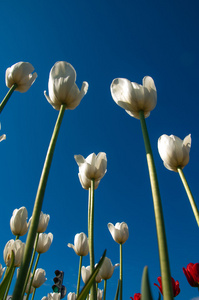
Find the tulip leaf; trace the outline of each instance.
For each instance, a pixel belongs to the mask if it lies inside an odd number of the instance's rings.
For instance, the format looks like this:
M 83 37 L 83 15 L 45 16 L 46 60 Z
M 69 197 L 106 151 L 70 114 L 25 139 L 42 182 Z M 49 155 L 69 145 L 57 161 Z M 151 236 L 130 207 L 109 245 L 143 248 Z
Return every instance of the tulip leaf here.
M 102 257 L 101 258 L 99 262 L 90 276 L 87 282 L 84 286 L 79 295 L 77 298 L 77 300 L 85 300 L 94 281 L 96 276 L 99 271 L 100 267 L 101 267 L 104 260 L 106 254 L 106 250 L 105 250 Z
M 7 269 L 3 280 L 0 285 L 0 300 L 2 300 L 4 297 L 4 295 L 6 291 L 8 286 L 11 279 L 13 269 L 14 265 L 15 257 L 13 250 L 11 256 L 11 261 L 10 265 Z
M 120 281 L 118 279 L 118 283 L 116 292 L 115 299 L 113 300 L 118 300 L 119 292 Z
M 153 300 L 150 287 L 148 273 L 148 267 L 146 266 L 143 271 L 142 279 L 141 290 L 142 300 Z

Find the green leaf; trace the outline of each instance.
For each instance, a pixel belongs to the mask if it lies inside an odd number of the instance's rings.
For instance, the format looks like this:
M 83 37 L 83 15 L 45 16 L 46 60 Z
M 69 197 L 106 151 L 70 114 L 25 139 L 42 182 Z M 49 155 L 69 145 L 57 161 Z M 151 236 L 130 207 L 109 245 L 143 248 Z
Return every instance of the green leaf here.
M 148 273 L 148 267 L 145 267 L 143 271 L 142 279 L 141 290 L 142 300 L 153 300 L 150 287 Z
M 0 300 L 2 300 L 4 297 L 4 295 L 6 291 L 8 285 L 10 281 L 12 275 L 12 271 L 14 266 L 14 262 L 15 258 L 14 253 L 12 250 L 11 261 L 10 266 L 7 268 L 6 273 L 3 280 L 0 285 Z
M 116 292 L 115 299 L 113 300 L 118 300 L 119 292 L 120 281 L 118 279 L 118 283 Z
M 92 285 L 98 272 L 99 272 L 100 267 L 101 267 L 104 260 L 106 254 L 106 250 L 105 250 L 102 257 L 101 258 L 99 262 L 96 267 L 95 267 L 93 272 L 90 276 L 87 282 L 84 286 L 81 292 L 77 298 L 77 300 L 85 300 L 89 292 L 90 288 Z

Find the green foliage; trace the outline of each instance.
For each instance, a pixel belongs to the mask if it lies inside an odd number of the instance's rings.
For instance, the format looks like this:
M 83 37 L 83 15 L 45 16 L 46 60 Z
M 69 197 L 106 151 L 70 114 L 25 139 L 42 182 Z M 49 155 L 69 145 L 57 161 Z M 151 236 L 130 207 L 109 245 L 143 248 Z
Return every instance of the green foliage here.
M 87 282 L 84 286 L 82 290 L 77 298 L 77 300 L 85 300 L 94 281 L 96 276 L 99 271 L 100 267 L 101 267 L 104 260 L 106 254 L 106 250 L 105 250 L 102 257 L 101 258 L 99 262 L 96 267 L 95 267 L 93 272 L 90 276 Z
M 0 285 L 0 300 L 3 300 L 5 294 L 8 286 L 11 279 L 13 269 L 14 265 L 15 255 L 14 257 L 14 252 L 12 251 L 11 261 L 10 265 L 7 269 L 3 280 Z
M 153 300 L 150 287 L 148 273 L 148 267 L 145 267 L 143 271 L 142 279 L 141 290 L 142 300 Z
M 116 292 L 115 299 L 113 300 L 118 300 L 119 292 L 120 281 L 118 279 L 118 283 Z

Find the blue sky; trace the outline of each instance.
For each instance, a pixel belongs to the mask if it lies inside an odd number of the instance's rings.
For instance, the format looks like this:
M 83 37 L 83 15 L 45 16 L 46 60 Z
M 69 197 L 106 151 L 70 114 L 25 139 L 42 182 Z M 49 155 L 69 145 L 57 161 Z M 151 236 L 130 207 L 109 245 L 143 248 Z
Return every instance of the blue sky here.
M 182 139 L 191 132 L 192 138 L 192 145 L 189 164 L 185 167 L 184 172 L 198 206 L 198 158 L 199 136 L 197 123 L 198 117 L 198 55 L 199 51 L 198 34 L 199 27 L 198 14 L 199 5 L 197 1 L 149 1 L 145 0 L 101 1 L 17 1 L 0 2 L 0 35 L 1 51 L 0 80 L 1 84 L 0 95 L 2 100 L 8 90 L 5 84 L 5 70 L 18 61 L 27 61 L 33 64 L 38 75 L 37 80 L 26 94 L 15 92 L 1 115 L 1 133 L 7 134 L 7 139 L 1 143 L 1 170 L 0 174 L 1 190 L 1 246 L 2 252 L 7 241 L 13 237 L 8 224 L 13 210 L 25 205 L 30 217 L 47 149 L 58 113 L 49 104 L 43 94 L 48 87 L 48 78 L 50 69 L 56 61 L 63 60 L 72 64 L 77 71 L 77 84 L 79 88 L 84 80 L 89 83 L 89 91 L 75 111 L 66 111 L 58 139 L 48 181 L 42 210 L 51 216 L 47 232 L 53 232 L 54 238 L 53 243 L 49 251 L 41 256 L 38 266 L 46 270 L 48 280 L 36 293 L 35 299 L 40 299 L 52 290 L 54 272 L 57 268 L 65 272 L 64 282 L 68 292 L 75 292 L 78 266 L 78 258 L 72 249 L 67 248 L 67 242 L 73 243 L 75 234 L 82 231 L 87 233 L 87 191 L 83 190 L 78 180 L 78 168 L 74 158 L 75 153 L 86 157 L 91 153 L 106 152 L 108 161 L 107 172 L 95 193 L 95 256 L 97 261 L 106 247 L 108 256 L 114 264 L 119 262 L 119 249 L 108 231 L 107 224 L 125 221 L 129 227 L 129 239 L 124 246 L 124 300 L 140 291 L 141 277 L 144 266 L 148 265 L 151 285 L 154 299 L 158 299 L 158 289 L 153 285 L 160 273 L 153 205 L 141 129 L 139 120 L 133 119 L 113 101 L 110 92 L 110 85 L 113 79 L 121 77 L 141 84 L 144 76 L 152 76 L 156 84 L 158 99 L 157 106 L 146 121 L 148 128 L 158 175 L 164 215 L 172 276 L 180 282 L 181 293 L 176 298 L 180 300 L 198 298 L 198 289 L 190 288 L 181 269 L 191 262 L 199 262 L 198 251 L 199 246 L 197 225 L 178 174 L 168 171 L 163 165 L 157 150 L 157 140 L 163 134 L 174 134 Z M 107 284 L 107 299 L 114 299 L 119 273 L 119 267 Z M 89 263 L 88 256 L 83 262 L 86 267 Z M 4 264 L 2 255 L 0 263 Z

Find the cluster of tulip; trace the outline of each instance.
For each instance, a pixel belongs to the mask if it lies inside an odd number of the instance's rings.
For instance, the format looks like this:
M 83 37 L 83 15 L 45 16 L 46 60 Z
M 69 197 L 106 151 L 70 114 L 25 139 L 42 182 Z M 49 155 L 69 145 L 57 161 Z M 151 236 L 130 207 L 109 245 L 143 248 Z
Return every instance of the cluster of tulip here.
M 44 270 L 34 267 L 33 274 L 31 273 L 35 252 L 38 252 L 38 256 L 48 250 L 53 238 L 52 234 L 44 234 L 50 217 L 41 212 L 45 189 L 57 138 L 63 117 L 65 109 L 75 109 L 88 91 L 88 83 L 84 81 L 80 91 L 76 84 L 76 72 L 68 62 L 60 61 L 53 66 L 50 72 L 48 85 L 49 97 L 44 91 L 47 101 L 59 112 L 45 160 L 32 214 L 31 220 L 27 223 L 27 212 L 25 208 L 14 211 L 10 222 L 12 231 L 16 236 L 16 240 L 9 241 L 4 250 L 4 259 L 8 268 L 0 287 L 0 291 L 3 295 L 2 300 L 6 298 L 15 268 L 21 265 L 12 298 L 14 300 L 21 300 L 28 288 L 27 300 L 33 286 L 33 291 L 46 280 Z M 155 108 L 157 101 L 156 87 L 152 78 L 147 76 L 143 78 L 143 86 L 122 78 L 114 79 L 111 85 L 111 93 L 115 102 L 124 109 L 131 116 L 140 120 L 145 146 L 156 221 L 161 274 L 158 278 L 159 286 L 157 285 L 165 300 L 171 300 L 180 293 L 179 282 L 171 278 L 162 208 L 155 166 L 145 119 L 149 116 L 151 111 Z M 77 292 L 68 294 L 68 299 L 86 299 L 95 300 L 106 299 L 106 281 L 112 276 L 115 266 L 113 266 L 109 258 L 105 257 L 105 253 L 97 264 L 95 264 L 93 238 L 94 240 L 94 193 L 106 172 L 107 166 L 107 159 L 105 152 L 101 152 L 97 155 L 91 153 L 86 159 L 80 155 L 74 155 L 79 168 L 79 179 L 82 187 L 89 192 L 88 215 L 88 238 L 84 233 L 76 234 L 74 244 L 68 244 L 80 257 L 80 263 L 77 286 Z M 158 150 L 166 168 L 179 173 L 191 204 L 196 220 L 199 226 L 199 213 L 194 199 L 182 170 L 188 163 L 191 144 L 191 136 L 189 135 L 183 140 L 173 135 L 162 135 L 158 141 Z M 14 90 L 21 92 L 26 92 L 36 79 L 37 73 L 32 73 L 34 69 L 30 63 L 20 62 L 7 69 L 6 74 L 6 84 L 10 89 L 0 106 L 1 113 Z M 128 238 L 129 232 L 127 224 L 124 222 L 115 224 L 109 223 L 108 228 L 114 240 L 120 245 L 120 271 L 118 287 L 115 298 L 122 300 L 123 269 L 122 264 L 122 246 Z M 199 285 L 199 264 L 189 264 L 184 272 L 190 285 L 195 287 Z M 133 299 L 152 300 L 148 277 L 147 268 L 143 273 L 141 294 L 135 294 Z M 43 300 L 56 299 L 61 299 L 61 293 L 49 293 Z M 85 268 L 82 264 L 82 257 L 89 253 L 90 259 L 90 265 Z M 96 287 L 95 281 L 99 282 L 104 278 L 104 292 Z M 26 244 L 22 243 L 18 238 L 27 232 L 29 226 Z M 80 293 L 80 273 L 85 285 Z M 5 134 L 0 139 L 5 139 Z M 2 266 L 0 272 L 3 273 Z

